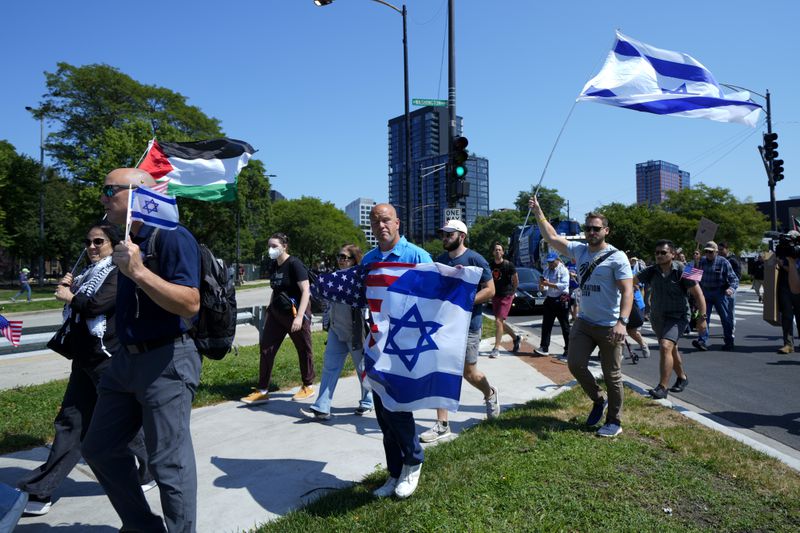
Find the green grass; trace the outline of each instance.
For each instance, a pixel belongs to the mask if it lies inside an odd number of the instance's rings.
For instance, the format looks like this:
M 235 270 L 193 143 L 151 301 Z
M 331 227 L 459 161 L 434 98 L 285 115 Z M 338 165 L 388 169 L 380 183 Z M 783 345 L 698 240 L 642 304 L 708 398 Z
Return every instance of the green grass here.
M 601 439 L 582 424 L 590 405 L 580 389 L 574 389 L 554 399 L 535 401 L 464 431 L 458 439 L 427 450 L 419 488 L 410 500 L 375 500 L 368 492 L 384 483 L 386 472 L 375 472 L 357 485 L 328 495 L 280 519 L 260 527 L 257 532 L 366 531 L 800 531 L 800 475 L 772 459 L 628 391 L 624 416 L 624 435 L 612 440 Z
M 66 385 L 66 380 L 57 380 L 45 384 L 21 387 L 0 391 L 0 453 L 4 454 L 45 444 L 53 439 L 53 421 L 59 409 Z M 259 361 L 258 346 L 240 347 L 238 355 L 230 353 L 222 361 L 204 360 L 200 384 L 193 405 L 199 407 L 229 400 L 237 400 L 250 392 L 250 388 L 257 384 Z M 287 389 L 301 384 L 297 354 L 288 336 L 283 343 L 276 358 L 272 375 L 271 390 Z M 315 368 L 319 380 L 322 370 L 322 361 L 327 333 L 316 332 L 312 334 Z M 342 375 L 348 375 L 354 372 L 352 361 L 348 358 Z
M 0 453 L 8 453 L 41 445 L 51 441 L 53 437 L 53 420 L 57 413 L 66 387 L 66 380 L 58 380 L 44 384 L 21 387 L 0 391 L 0 442 Z M 193 406 L 198 407 L 241 398 L 250 392 L 251 387 L 256 386 L 259 366 L 259 352 L 257 346 L 240 347 L 238 354 L 230 353 L 222 361 L 204 360 L 200 383 Z M 301 385 L 297 354 L 288 336 L 284 341 L 276 358 L 272 375 L 271 390 L 286 389 Z M 315 367 L 318 380 L 321 375 L 327 332 L 313 332 L 312 337 Z M 484 318 L 484 337 L 494 336 L 494 322 Z M 355 370 L 349 357 L 343 371 L 343 375 L 351 375 Z

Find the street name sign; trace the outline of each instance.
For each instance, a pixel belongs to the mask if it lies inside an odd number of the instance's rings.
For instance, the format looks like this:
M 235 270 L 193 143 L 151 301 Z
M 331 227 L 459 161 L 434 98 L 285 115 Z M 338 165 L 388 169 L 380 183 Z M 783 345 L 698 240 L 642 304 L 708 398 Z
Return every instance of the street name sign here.
M 447 100 L 431 99 L 416 99 L 412 99 L 412 105 L 422 106 L 447 107 Z

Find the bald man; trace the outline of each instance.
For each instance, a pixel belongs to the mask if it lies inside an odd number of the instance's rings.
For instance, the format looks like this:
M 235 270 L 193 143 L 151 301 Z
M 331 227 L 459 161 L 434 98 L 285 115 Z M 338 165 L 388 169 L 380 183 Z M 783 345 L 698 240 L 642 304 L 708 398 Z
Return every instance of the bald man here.
M 191 404 L 200 378 L 201 358 L 187 332 L 199 312 L 200 256 L 199 246 L 190 232 L 180 225 L 173 231 L 159 231 L 154 239 L 154 228 L 134 220 L 129 237 L 114 248 L 113 259 L 119 270 L 115 318 L 121 349 L 112 359 L 109 370 L 100 380 L 97 406 L 82 448 L 83 455 L 102 485 L 122 522 L 122 530 L 141 531 L 166 531 L 175 532 L 193 532 L 196 528 L 197 486 L 195 458 L 190 432 Z M 106 176 L 100 199 L 110 222 L 122 225 L 126 223 L 130 189 L 155 184 L 151 175 L 139 169 L 115 169 Z M 151 511 L 137 480 L 135 461 L 126 444 L 143 426 L 151 471 L 159 487 L 164 520 Z
M 418 486 L 424 454 L 416 433 L 416 424 L 412 412 L 390 411 L 384 407 L 378 391 L 372 391 L 376 417 L 383 434 L 383 442 L 389 476 L 385 484 L 372 493 L 377 497 L 387 497 L 393 494 L 399 498 L 406 498 L 412 495 Z M 432 259 L 429 253 L 423 249 L 408 242 L 400 233 L 400 221 L 393 206 L 387 203 L 374 205 L 370 213 L 370 225 L 373 233 L 379 244 L 363 257 L 361 264 L 366 265 L 377 262 L 420 263 L 431 263 Z

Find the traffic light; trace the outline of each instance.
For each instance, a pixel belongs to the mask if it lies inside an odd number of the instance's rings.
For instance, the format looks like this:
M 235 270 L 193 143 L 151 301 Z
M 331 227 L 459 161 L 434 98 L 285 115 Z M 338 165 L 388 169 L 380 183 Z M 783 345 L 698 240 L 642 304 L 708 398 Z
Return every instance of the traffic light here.
M 784 170 L 783 166 L 784 162 L 782 159 L 774 159 L 772 162 L 772 177 L 774 182 L 780 181 L 784 178 L 783 174 Z
M 772 132 L 763 134 L 763 139 L 764 157 L 768 162 L 778 157 L 778 152 L 776 151 L 778 147 L 778 143 L 776 142 L 778 137 L 777 133 Z
M 461 180 L 465 179 L 468 171 L 467 168 L 466 163 L 469 158 L 466 148 L 469 144 L 467 137 L 460 136 L 453 139 L 451 154 L 451 166 L 452 178 L 456 180 Z

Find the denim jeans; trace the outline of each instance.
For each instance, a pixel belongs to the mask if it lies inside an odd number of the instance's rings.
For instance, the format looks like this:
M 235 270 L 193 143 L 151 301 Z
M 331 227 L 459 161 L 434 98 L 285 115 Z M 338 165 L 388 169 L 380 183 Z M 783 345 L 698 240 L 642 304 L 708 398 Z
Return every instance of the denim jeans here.
M 29 283 L 23 283 L 20 289 L 16 295 L 11 300 L 15 300 L 24 293 L 26 292 L 27 294 L 27 301 L 29 302 L 31 301 L 32 291 L 30 286 Z
M 710 327 L 710 318 L 712 306 L 716 311 L 720 319 L 723 330 L 724 342 L 727 346 L 734 344 L 734 320 L 731 312 L 733 305 L 732 299 L 722 291 L 715 291 L 713 292 L 704 292 L 705 302 L 706 302 L 707 328 L 704 334 L 698 336 L 698 340 L 706 344 L 708 343 Z
M 361 386 L 361 395 L 359 406 L 366 409 L 373 409 L 372 393 L 368 383 L 363 380 L 364 363 L 363 358 L 363 349 L 351 349 L 348 343 L 341 341 L 334 333 L 330 331 L 324 355 L 324 359 L 322 377 L 318 395 L 316 400 L 312 407 L 319 412 L 330 413 L 331 400 L 348 354 L 350 354 L 356 369 Z

